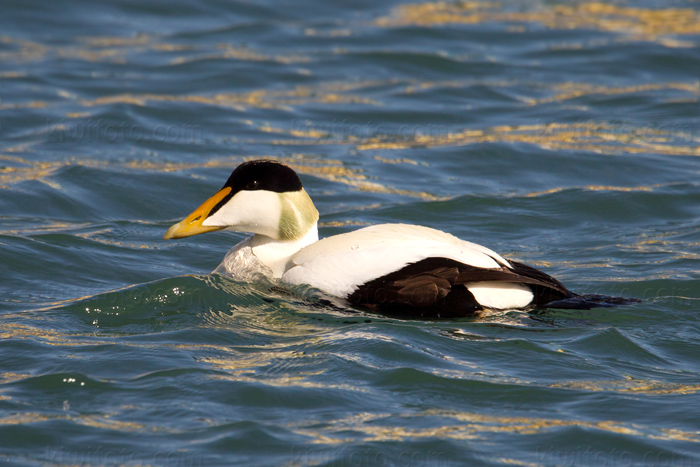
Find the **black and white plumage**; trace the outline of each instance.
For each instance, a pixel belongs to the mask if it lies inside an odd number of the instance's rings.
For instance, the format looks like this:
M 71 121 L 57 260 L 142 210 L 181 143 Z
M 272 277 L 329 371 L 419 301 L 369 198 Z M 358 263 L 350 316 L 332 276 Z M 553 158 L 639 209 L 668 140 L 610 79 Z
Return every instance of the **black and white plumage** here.
M 180 238 L 206 232 L 226 229 L 254 233 L 251 237 L 239 243 L 230 250 L 216 271 L 238 278 L 248 278 L 257 273 L 262 273 L 285 284 L 296 285 L 307 284 L 332 296 L 344 298 L 353 304 L 385 313 L 404 316 L 445 317 L 467 316 L 484 309 L 519 309 L 536 306 L 544 307 L 553 302 L 563 303 L 577 296 L 555 279 L 532 267 L 506 259 L 489 249 L 435 229 L 408 224 L 381 224 L 319 240 L 317 227 L 318 213 L 296 173 L 285 165 L 270 160 L 258 160 L 244 163 L 237 167 L 220 190 L 185 219 L 171 227 L 165 235 L 165 239 Z

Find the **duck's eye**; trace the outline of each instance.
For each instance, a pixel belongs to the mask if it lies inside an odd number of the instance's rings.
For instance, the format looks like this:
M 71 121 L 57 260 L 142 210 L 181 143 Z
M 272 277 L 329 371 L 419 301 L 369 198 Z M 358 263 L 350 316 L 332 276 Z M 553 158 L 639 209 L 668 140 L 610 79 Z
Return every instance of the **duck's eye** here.
M 250 182 L 245 186 L 245 190 L 255 190 L 258 188 L 259 184 L 260 183 L 256 180 L 254 180 Z

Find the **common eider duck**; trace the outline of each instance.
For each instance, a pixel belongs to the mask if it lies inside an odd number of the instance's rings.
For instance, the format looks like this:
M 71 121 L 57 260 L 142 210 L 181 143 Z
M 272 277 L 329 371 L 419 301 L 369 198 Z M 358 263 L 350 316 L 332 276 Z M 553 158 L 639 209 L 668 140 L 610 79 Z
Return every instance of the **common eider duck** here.
M 468 316 L 485 309 L 500 310 L 539 308 L 568 303 L 574 298 L 575 308 L 590 308 L 590 303 L 578 298 L 556 279 L 530 266 L 504 258 L 490 249 L 429 227 L 405 224 L 380 224 L 318 240 L 318 212 L 294 170 L 284 164 L 269 160 L 256 160 L 243 163 L 234 170 L 222 188 L 187 217 L 167 230 L 164 239 L 176 239 L 213 231 L 228 230 L 252 233 L 250 237 L 234 246 L 227 254 L 216 271 L 234 277 L 244 277 L 251 272 L 262 273 L 282 284 L 311 286 L 330 296 L 339 297 L 356 306 L 391 315 L 446 318 Z

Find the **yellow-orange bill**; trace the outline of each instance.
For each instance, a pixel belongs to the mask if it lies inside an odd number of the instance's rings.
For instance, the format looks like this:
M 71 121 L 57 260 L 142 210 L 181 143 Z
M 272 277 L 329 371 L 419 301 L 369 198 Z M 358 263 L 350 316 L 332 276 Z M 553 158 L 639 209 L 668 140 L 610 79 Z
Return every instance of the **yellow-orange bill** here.
M 188 216 L 178 223 L 170 227 L 165 234 L 163 238 L 168 239 L 182 238 L 208 232 L 221 230 L 226 227 L 220 226 L 203 226 L 202 223 L 208 216 L 211 210 L 223 199 L 230 193 L 231 187 L 224 187 L 200 206 Z

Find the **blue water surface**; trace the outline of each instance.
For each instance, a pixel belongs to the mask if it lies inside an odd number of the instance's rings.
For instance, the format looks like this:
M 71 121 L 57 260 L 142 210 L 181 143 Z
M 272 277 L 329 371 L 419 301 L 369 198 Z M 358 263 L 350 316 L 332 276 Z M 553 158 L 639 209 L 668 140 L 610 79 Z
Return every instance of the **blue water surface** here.
M 0 464 L 16 466 L 449 466 L 472 465 L 565 466 L 700 466 L 700 173 L 700 5 L 695 0 L 387 2 L 127 0 L 47 2 L 4 0 L 0 18 Z M 269 283 L 241 283 L 210 273 L 243 233 L 219 232 L 166 243 L 162 234 L 217 190 L 238 163 L 265 156 L 294 166 L 321 213 L 320 234 L 328 236 L 383 222 L 417 223 L 441 229 L 542 269 L 576 292 L 638 297 L 641 303 L 588 311 L 496 312 L 458 320 L 402 320 L 323 305 L 307 287 L 283 290 Z

